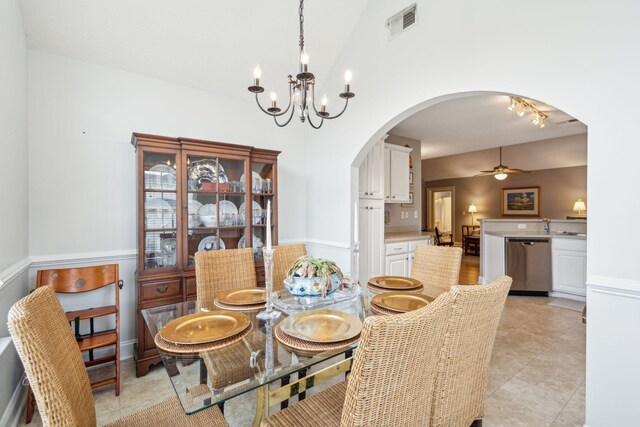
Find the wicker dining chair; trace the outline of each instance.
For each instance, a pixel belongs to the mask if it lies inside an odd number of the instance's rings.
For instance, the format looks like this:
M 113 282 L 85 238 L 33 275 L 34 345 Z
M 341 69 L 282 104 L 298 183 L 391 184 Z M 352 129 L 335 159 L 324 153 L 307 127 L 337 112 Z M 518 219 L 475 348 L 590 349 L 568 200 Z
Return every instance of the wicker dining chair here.
M 214 308 L 213 302 L 218 294 L 228 290 L 243 288 L 257 287 L 253 249 L 248 247 L 243 249 L 233 249 L 195 252 L 195 261 L 197 300 L 200 307 Z
M 509 276 L 501 276 L 490 284 L 475 286 L 454 286 L 452 290 L 456 296 L 442 351 L 442 358 L 435 387 L 433 406 L 430 425 L 435 427 L 468 426 L 476 420 L 481 420 L 484 416 L 484 405 L 491 357 L 499 321 L 512 281 Z
M 10 310 L 8 316 L 8 327 L 18 354 L 25 368 L 26 374 L 35 396 L 44 426 L 96 426 L 96 414 L 89 378 L 79 349 L 62 308 L 50 286 L 43 286 L 17 302 Z M 125 417 L 108 425 L 113 427 L 136 426 L 150 426 L 156 427 L 173 425 L 192 426 L 228 426 L 223 415 L 216 406 L 189 416 L 185 415 L 180 403 L 176 397 Z
M 296 260 L 301 257 L 307 255 L 305 244 L 292 244 L 288 245 L 274 246 L 273 265 L 273 276 L 274 292 L 285 288 L 284 281 L 286 277 L 286 273 Z
M 267 418 L 261 425 L 271 427 L 328 427 L 332 426 L 349 427 L 361 426 L 398 427 L 428 426 L 432 427 L 481 425 L 487 383 L 489 364 L 499 320 L 512 280 L 505 275 L 487 286 L 454 286 L 424 308 L 400 315 L 370 317 L 365 320 L 360 344 L 356 350 L 352 369 L 347 382 L 341 382 Z
M 440 355 L 455 297 L 454 293 L 446 293 L 425 308 L 408 313 L 394 316 L 373 316 L 365 319 L 360 344 L 355 352 L 353 365 L 347 382 L 341 382 L 265 419 L 261 425 L 270 427 L 287 426 L 316 427 L 329 426 L 420 426 L 427 425 L 431 416 L 430 409 L 433 405 L 434 388 Z
M 409 276 L 423 283 L 424 288 L 423 293 L 434 298 L 446 291 L 454 285 L 458 284 L 461 266 L 462 256 L 462 249 L 458 247 L 448 247 L 422 244 L 418 244 L 416 248 L 411 271 Z

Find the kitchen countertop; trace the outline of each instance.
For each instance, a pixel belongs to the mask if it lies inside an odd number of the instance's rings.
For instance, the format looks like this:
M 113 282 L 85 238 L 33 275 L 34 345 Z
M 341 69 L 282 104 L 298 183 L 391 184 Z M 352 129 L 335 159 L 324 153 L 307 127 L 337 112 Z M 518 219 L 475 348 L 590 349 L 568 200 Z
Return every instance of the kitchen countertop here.
M 407 241 L 421 240 L 425 240 L 429 239 L 434 236 L 434 233 L 428 232 L 414 231 L 409 232 L 393 232 L 385 233 L 384 237 L 385 239 L 385 243 L 391 243 Z
M 508 237 L 521 238 L 562 238 L 571 239 L 586 240 L 586 235 L 579 236 L 575 235 L 570 235 L 553 232 L 549 233 L 537 232 L 533 231 L 525 232 L 510 231 L 506 232 L 494 231 L 486 231 L 485 234 L 490 235 L 506 238 Z

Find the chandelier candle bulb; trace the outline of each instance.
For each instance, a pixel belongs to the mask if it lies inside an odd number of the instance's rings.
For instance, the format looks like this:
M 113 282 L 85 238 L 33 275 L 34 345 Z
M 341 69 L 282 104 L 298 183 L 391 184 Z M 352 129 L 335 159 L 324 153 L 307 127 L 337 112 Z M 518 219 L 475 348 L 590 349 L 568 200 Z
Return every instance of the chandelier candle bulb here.
M 255 86 L 259 86 L 260 85 L 261 71 L 260 67 L 258 64 L 254 70 L 253 77 L 254 75 L 254 84 Z

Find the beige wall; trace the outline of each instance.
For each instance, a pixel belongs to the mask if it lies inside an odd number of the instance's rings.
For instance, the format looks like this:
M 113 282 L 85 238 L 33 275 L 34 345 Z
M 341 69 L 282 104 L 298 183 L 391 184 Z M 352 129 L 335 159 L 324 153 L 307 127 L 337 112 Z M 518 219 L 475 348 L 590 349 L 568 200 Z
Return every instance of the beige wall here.
M 422 193 L 420 187 L 422 173 L 421 156 L 420 158 L 421 146 L 420 141 L 398 136 L 390 133 L 386 140 L 387 143 L 403 146 L 409 145 L 414 150 L 410 153 L 413 167 L 412 171 L 414 175 L 413 180 L 414 184 L 410 186 L 410 190 L 414 195 L 414 202 L 412 207 L 404 207 L 399 204 L 385 204 L 385 211 L 390 212 L 391 222 L 384 227 L 386 232 L 419 230 L 421 226 L 421 219 Z M 409 212 L 409 218 L 401 219 L 401 211 Z M 417 214 L 417 218 L 414 218 L 414 214 Z
M 587 165 L 587 133 L 512 145 L 503 147 L 503 165 L 528 170 L 542 170 Z M 495 148 L 422 160 L 423 180 L 428 181 L 475 176 L 482 170 L 492 170 L 499 162 L 499 147 Z
M 540 216 L 553 219 L 564 219 L 568 215 L 573 215 L 573 204 L 578 198 L 582 198 L 587 204 L 587 166 L 571 167 L 533 171 L 527 174 L 510 175 L 505 181 L 498 181 L 493 176 L 447 179 L 424 182 L 423 189 L 423 195 L 425 199 L 423 212 L 425 216 L 428 208 L 425 192 L 427 188 L 451 186 L 455 186 L 455 241 L 461 241 L 461 225 L 471 223 L 471 218 L 467 210 L 470 203 L 475 203 L 479 212 L 474 215 L 474 219 L 483 218 L 501 218 L 501 188 L 540 186 Z

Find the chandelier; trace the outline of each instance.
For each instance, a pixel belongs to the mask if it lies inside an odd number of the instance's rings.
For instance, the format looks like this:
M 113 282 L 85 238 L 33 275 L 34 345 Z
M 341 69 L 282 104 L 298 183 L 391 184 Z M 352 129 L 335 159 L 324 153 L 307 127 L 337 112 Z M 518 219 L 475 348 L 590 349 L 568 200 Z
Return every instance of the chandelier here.
M 345 100 L 343 108 L 339 113 L 332 116 L 327 110 L 328 99 L 325 94 L 321 100 L 320 111 L 315 106 L 315 88 L 316 80 L 314 74 L 308 70 L 309 56 L 304 47 L 304 18 L 303 14 L 304 0 L 300 0 L 299 9 L 300 34 L 299 39 L 299 72 L 294 80 L 293 76 L 288 74 L 289 94 L 289 102 L 284 110 L 278 107 L 276 91 L 270 93 L 271 106 L 265 109 L 261 104 L 258 95 L 265 90 L 260 84 L 261 72 L 259 65 L 254 69 L 254 84 L 247 89 L 254 94 L 256 101 L 260 109 L 266 114 L 273 117 L 277 126 L 284 127 L 290 122 L 296 112 L 302 123 L 306 121 L 315 129 L 319 129 L 326 119 L 334 119 L 341 116 L 345 111 L 348 105 L 349 100 L 356 95 L 349 89 L 352 75 L 348 69 L 345 73 L 345 83 L 344 92 L 340 93 L 339 97 Z M 289 113 L 288 117 L 284 123 L 278 122 L 278 117 L 287 115 Z M 317 125 L 313 123 L 312 118 L 314 114 L 320 119 Z

